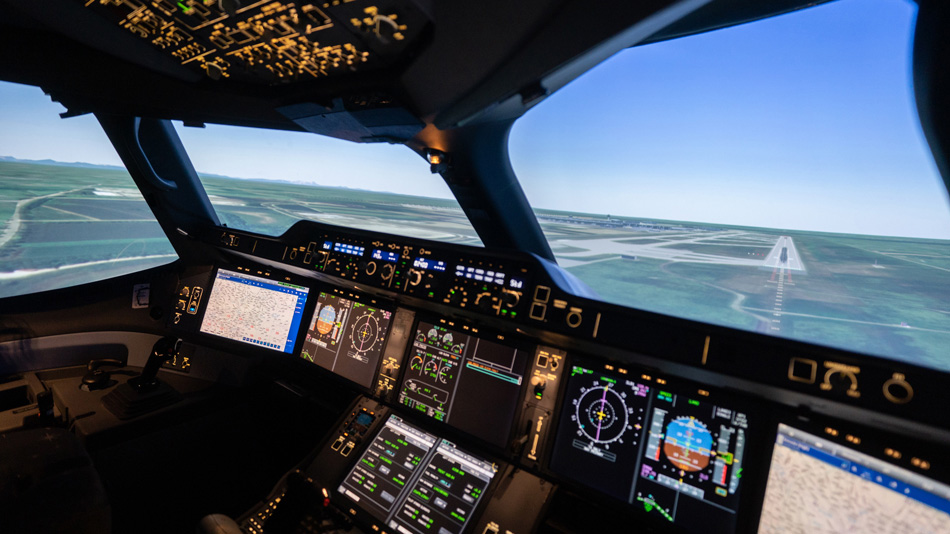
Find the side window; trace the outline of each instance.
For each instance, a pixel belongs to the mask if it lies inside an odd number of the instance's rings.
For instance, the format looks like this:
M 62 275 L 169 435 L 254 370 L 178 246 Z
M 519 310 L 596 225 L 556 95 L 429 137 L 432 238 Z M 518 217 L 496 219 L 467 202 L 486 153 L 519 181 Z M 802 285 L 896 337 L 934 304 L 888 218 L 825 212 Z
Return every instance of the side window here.
M 36 87 L 0 82 L 0 298 L 71 286 L 109 278 L 173 261 L 178 257 L 93 115 L 60 120 L 61 106 L 52 102 Z

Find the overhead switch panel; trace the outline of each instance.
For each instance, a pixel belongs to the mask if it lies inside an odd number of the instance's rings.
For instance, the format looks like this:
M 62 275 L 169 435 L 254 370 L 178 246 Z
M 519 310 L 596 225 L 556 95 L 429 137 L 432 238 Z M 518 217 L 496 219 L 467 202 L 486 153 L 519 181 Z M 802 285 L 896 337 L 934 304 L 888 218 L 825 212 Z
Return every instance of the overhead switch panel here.
M 271 85 L 326 77 L 389 66 L 416 42 L 429 21 L 426 15 L 412 2 L 382 2 L 370 0 L 338 0 L 327 2 L 285 2 L 276 0 L 81 0 L 86 7 L 108 18 L 138 37 L 145 40 L 180 63 L 202 72 L 212 80 L 227 80 Z

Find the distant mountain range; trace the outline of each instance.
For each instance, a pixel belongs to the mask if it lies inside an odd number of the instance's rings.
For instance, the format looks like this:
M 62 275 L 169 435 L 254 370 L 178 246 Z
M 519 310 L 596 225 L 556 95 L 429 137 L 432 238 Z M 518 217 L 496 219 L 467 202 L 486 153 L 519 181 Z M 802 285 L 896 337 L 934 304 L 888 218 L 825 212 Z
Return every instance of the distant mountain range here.
M 104 165 L 79 162 L 64 162 L 48 159 L 38 160 L 22 159 L 6 156 L 0 156 L 0 161 L 7 162 L 12 162 L 30 164 L 37 164 L 55 166 L 76 167 L 115 170 L 119 170 L 126 171 L 125 167 L 112 165 Z
M 128 172 L 124 166 L 95 164 L 83 162 L 64 162 L 48 159 L 39 160 L 21 159 L 8 156 L 0 156 L 0 162 L 13 162 L 18 163 L 68 167 L 97 169 L 112 170 L 116 170 Z M 263 179 L 258 179 L 238 178 L 216 174 L 199 172 L 199 175 L 218 178 L 267 181 Z
M 21 159 L 8 156 L 0 156 L 0 162 L 7 162 L 65 167 L 113 170 L 128 172 L 124 166 L 107 165 L 95 164 L 83 162 L 64 162 L 48 159 L 39 160 Z M 267 183 L 279 183 L 297 185 L 314 186 L 353 191 L 365 191 L 378 193 L 386 191 L 375 191 L 359 188 L 343 186 L 336 186 L 324 185 L 313 182 L 301 180 L 290 180 L 236 177 L 198 171 L 199 177 L 206 177 L 249 181 Z M 430 198 L 420 195 L 410 195 L 387 192 L 394 195 L 415 197 Z

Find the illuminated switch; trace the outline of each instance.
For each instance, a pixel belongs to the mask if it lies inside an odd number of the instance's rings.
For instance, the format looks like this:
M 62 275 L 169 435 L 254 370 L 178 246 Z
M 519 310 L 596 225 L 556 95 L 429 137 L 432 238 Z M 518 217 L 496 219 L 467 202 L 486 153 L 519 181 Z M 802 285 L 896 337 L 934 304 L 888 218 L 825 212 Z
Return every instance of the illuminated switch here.
M 537 359 L 537 366 L 541 368 L 545 368 L 548 366 L 549 356 L 547 352 L 539 351 Z
M 331 449 L 335 451 L 341 450 L 340 449 L 343 444 L 345 439 L 344 436 L 339 436 L 337 440 L 331 445 Z
M 536 302 L 532 304 L 531 309 L 529 313 L 529 317 L 536 320 L 544 320 L 546 314 L 547 306 L 548 305 Z
M 341 455 L 345 456 L 345 457 L 349 455 L 352 451 L 355 446 L 355 442 L 351 441 L 348 441 L 341 451 Z
M 792 381 L 808 384 L 814 384 L 816 380 L 817 370 L 817 362 L 813 360 L 800 358 L 791 358 L 788 369 L 788 379 Z
M 536 301 L 544 303 L 547 303 L 550 297 L 550 288 L 545 286 L 540 285 L 536 287 L 534 299 Z

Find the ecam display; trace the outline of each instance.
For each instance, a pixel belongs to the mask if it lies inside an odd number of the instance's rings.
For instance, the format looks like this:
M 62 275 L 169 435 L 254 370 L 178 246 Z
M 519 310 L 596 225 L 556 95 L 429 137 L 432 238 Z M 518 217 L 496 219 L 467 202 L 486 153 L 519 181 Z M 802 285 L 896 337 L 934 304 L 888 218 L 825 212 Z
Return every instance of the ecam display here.
M 428 322 L 419 322 L 408 358 L 408 366 L 400 388 L 399 403 L 501 447 L 505 446 L 519 399 L 528 352 Z

